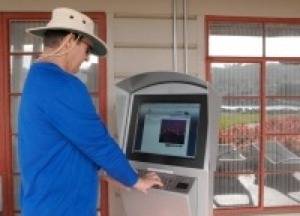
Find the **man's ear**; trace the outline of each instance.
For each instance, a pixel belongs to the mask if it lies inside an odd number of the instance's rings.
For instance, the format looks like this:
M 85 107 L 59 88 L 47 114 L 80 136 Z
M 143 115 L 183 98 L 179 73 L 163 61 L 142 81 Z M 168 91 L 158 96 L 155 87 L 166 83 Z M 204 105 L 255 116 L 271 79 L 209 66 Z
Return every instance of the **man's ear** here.
M 73 47 L 73 43 L 75 39 L 73 38 L 75 37 L 74 34 L 71 33 L 67 35 L 63 38 L 62 44 L 64 43 L 65 45 L 63 46 L 67 49 L 69 49 L 72 45 Z

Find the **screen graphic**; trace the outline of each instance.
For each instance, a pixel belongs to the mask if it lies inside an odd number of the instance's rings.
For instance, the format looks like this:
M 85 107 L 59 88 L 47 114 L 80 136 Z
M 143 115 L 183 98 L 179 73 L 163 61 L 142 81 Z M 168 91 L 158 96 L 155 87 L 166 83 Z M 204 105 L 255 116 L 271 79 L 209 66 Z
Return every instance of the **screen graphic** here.
M 166 119 L 162 119 L 161 124 L 159 139 L 159 143 L 166 143 L 171 146 L 178 146 L 183 145 L 185 140 L 186 126 L 186 120 Z

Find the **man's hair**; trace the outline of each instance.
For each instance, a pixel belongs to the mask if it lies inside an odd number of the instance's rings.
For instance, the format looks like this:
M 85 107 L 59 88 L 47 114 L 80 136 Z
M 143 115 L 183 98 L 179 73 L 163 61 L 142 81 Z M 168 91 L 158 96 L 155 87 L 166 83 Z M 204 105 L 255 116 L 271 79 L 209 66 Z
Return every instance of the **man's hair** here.
M 71 32 L 70 31 L 62 30 L 48 30 L 44 33 L 43 42 L 45 47 L 54 48 L 58 46 L 62 40 L 66 35 L 70 34 Z M 77 33 L 71 33 L 73 34 L 75 35 L 75 38 L 79 37 Z

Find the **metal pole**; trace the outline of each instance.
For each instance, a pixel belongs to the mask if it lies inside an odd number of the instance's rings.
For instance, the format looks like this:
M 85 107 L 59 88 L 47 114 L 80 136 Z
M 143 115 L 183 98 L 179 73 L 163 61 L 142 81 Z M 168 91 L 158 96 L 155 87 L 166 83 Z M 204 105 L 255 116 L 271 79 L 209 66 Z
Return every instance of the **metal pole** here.
M 187 0 L 182 0 L 184 1 L 183 4 L 183 12 L 184 16 L 183 29 L 184 48 L 184 62 L 185 70 L 185 74 L 188 74 L 188 25 L 187 20 L 188 22 L 187 18 L 188 20 L 187 13 L 188 15 L 187 10 L 188 5 L 187 4 Z
M 176 10 L 177 12 L 177 6 L 176 1 L 178 0 L 173 0 L 173 68 L 174 72 L 178 72 L 177 65 L 177 36 L 176 38 L 177 32 L 177 27 L 176 29 L 177 25 L 177 15 Z

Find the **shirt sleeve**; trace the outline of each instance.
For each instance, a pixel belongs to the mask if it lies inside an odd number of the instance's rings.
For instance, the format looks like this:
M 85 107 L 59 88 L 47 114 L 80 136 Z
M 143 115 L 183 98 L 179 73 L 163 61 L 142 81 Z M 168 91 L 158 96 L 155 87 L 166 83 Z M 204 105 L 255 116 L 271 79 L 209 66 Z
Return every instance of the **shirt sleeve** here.
M 48 119 L 54 127 L 84 154 L 100 167 L 101 167 L 113 178 L 127 186 L 132 186 L 136 183 L 138 178 L 136 173 L 130 165 L 128 161 L 118 145 L 110 135 L 102 121 L 99 117 L 94 107 L 90 96 L 85 85 L 78 80 L 73 79 L 63 87 L 47 98 L 43 104 L 43 108 Z

